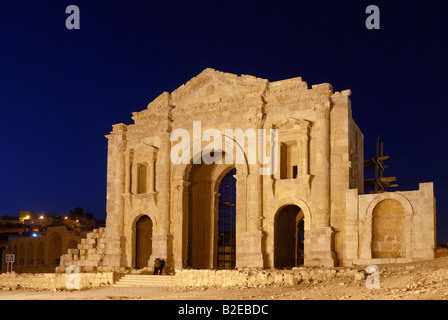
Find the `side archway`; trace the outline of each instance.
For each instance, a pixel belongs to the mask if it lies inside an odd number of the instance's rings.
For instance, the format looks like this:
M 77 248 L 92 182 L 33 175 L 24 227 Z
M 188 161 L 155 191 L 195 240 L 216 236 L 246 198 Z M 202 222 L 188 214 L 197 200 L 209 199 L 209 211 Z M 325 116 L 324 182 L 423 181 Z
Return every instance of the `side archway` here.
M 295 197 L 291 197 L 289 198 L 285 198 L 277 201 L 270 215 L 271 219 L 274 220 L 276 214 L 284 207 L 290 205 L 294 205 L 298 207 L 303 211 L 304 219 L 304 230 L 306 231 L 311 229 L 312 221 L 311 212 L 309 207 L 306 202 L 299 198 Z
M 293 205 L 287 205 L 279 209 L 274 218 L 274 267 L 282 269 L 285 268 L 291 268 L 303 264 L 304 260 L 304 214 L 300 207 Z
M 372 200 L 368 207 L 366 214 L 367 224 L 367 238 L 370 239 L 370 250 L 371 258 L 376 258 L 380 259 L 389 258 L 406 258 L 411 257 L 412 223 L 413 209 L 409 200 L 402 195 L 395 193 L 387 193 L 379 196 Z
M 135 268 L 139 269 L 143 268 L 148 267 L 148 263 L 152 253 L 152 249 L 153 223 L 151 219 L 148 215 L 141 215 L 136 219 L 134 224 L 136 228 L 133 228 L 134 232 L 134 237 L 133 235 L 135 245 L 134 246 L 134 262 Z
M 302 199 L 295 197 L 291 197 L 277 201 L 275 208 L 270 215 L 268 229 L 273 236 L 269 237 L 266 248 L 268 249 L 267 256 L 271 256 L 269 264 L 276 268 L 285 268 L 294 267 L 303 264 L 308 249 L 308 245 L 306 237 L 306 232 L 310 230 L 312 221 L 311 212 L 307 204 Z
M 372 258 L 403 258 L 405 255 L 405 237 L 404 208 L 399 201 L 392 199 L 385 199 L 378 203 L 373 210 L 372 215 L 372 242 L 371 246 L 372 252 Z

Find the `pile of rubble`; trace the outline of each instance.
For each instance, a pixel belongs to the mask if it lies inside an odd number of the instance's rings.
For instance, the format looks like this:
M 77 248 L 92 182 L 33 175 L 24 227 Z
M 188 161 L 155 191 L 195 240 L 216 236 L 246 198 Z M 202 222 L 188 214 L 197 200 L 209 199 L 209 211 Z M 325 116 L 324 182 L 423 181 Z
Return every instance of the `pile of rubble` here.
M 81 239 L 81 243 L 79 244 L 77 249 L 68 249 L 68 253 L 61 256 L 60 262 L 60 266 L 56 268 L 56 273 L 65 273 L 68 266 L 78 266 L 78 272 L 95 272 L 110 271 L 103 267 L 104 258 L 106 253 L 106 232 L 105 228 L 98 228 L 100 229 L 95 229 L 91 232 L 87 234 L 87 238 Z

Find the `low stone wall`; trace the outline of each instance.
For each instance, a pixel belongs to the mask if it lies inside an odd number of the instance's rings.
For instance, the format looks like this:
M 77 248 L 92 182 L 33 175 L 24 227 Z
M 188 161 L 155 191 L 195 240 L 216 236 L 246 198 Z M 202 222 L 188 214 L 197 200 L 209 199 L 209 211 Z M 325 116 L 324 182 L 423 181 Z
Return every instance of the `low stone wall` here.
M 198 287 L 202 286 L 209 287 L 260 287 L 273 285 L 282 286 L 293 286 L 305 281 L 322 281 L 329 280 L 336 277 L 347 277 L 353 280 L 365 280 L 365 270 L 341 268 L 316 269 L 312 268 L 294 268 L 291 270 L 203 270 L 185 269 L 176 271 L 176 286 L 187 286 Z
M 365 279 L 365 275 L 364 270 L 347 268 L 294 268 L 290 270 L 260 269 L 226 270 L 201 270 L 191 269 L 177 270 L 175 276 L 175 286 L 186 287 L 254 287 L 277 286 L 294 286 L 304 282 L 311 282 L 328 281 L 335 278 L 347 278 L 352 281 L 359 281 Z M 67 287 L 67 278 L 71 275 L 64 273 L 47 273 L 35 274 L 27 273 L 17 274 L 13 272 L 0 274 L 0 290 L 30 289 L 37 290 L 70 290 Z M 104 272 L 100 273 L 79 273 L 79 289 L 89 289 L 112 285 L 124 274 L 112 272 Z
M 0 274 L 0 289 L 7 290 L 13 290 L 21 288 L 26 289 L 55 290 L 68 290 L 67 285 L 67 280 L 70 275 L 69 274 L 45 273 L 36 274 L 26 273 L 18 274 L 14 273 L 6 273 Z M 114 279 L 115 275 L 112 273 L 80 273 L 76 275 L 79 276 L 79 289 L 90 289 L 113 284 L 116 279 Z

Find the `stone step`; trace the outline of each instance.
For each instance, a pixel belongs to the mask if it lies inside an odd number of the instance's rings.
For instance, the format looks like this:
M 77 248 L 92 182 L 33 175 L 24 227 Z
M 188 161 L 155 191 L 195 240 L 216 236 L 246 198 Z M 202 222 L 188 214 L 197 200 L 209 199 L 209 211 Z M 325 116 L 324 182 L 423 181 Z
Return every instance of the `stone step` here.
M 124 276 L 115 283 L 114 286 L 119 287 L 170 287 L 175 286 L 175 277 L 166 275 L 135 275 L 129 274 Z
M 174 278 L 174 275 L 140 275 L 142 276 L 136 275 L 129 275 L 127 274 L 122 277 L 122 278 L 131 279 L 160 279 L 158 280 L 166 279 L 170 279 Z
M 151 283 L 166 283 L 173 282 L 176 280 L 172 279 L 167 280 L 151 279 L 120 279 L 120 281 L 125 282 L 134 282 Z

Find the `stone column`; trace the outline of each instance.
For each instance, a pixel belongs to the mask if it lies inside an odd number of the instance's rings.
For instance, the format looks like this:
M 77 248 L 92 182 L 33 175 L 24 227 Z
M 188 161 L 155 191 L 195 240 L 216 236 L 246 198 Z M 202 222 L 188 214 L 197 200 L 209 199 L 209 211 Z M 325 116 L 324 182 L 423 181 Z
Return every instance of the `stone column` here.
M 247 229 L 243 236 L 243 242 L 245 247 L 245 251 L 241 258 L 243 260 L 241 264 L 242 267 L 250 267 L 263 268 L 264 265 L 262 247 L 263 229 L 262 230 L 263 208 L 263 176 L 260 172 L 261 166 L 258 158 L 255 164 L 249 164 L 249 174 L 247 178 L 247 208 L 246 212 L 247 216 Z M 254 122 L 255 128 L 254 127 L 258 139 L 258 129 L 262 129 L 264 125 L 264 114 L 257 114 L 256 119 Z M 257 138 L 257 156 L 258 154 L 258 147 L 263 146 Z
M 126 152 L 125 157 L 125 192 L 123 193 L 127 194 L 131 193 L 131 167 L 133 159 L 133 152 L 130 150 Z
M 190 182 L 183 180 L 183 178 L 178 178 L 177 181 L 181 181 L 178 185 L 177 213 L 181 224 L 177 230 L 181 229 L 181 233 L 177 233 L 182 237 L 175 237 L 178 239 L 176 241 L 177 245 L 175 257 L 174 256 L 176 269 L 186 268 L 188 263 L 188 239 L 189 225 L 188 221 L 189 217 L 189 188 Z
M 131 191 L 130 192 L 135 195 L 136 194 L 138 193 L 138 163 L 137 163 L 133 161 L 131 164 L 130 170 L 131 178 L 131 183 L 130 187 Z
M 170 229 L 170 201 L 171 185 L 170 181 L 171 175 L 171 167 L 170 150 L 171 152 L 170 132 L 166 130 L 163 130 L 160 135 L 161 142 L 158 154 L 159 156 L 158 166 L 156 169 L 158 180 L 158 190 L 159 194 L 158 209 L 158 227 L 155 234 L 153 234 L 153 252 L 148 265 L 152 266 L 154 258 L 161 258 L 165 260 L 165 270 L 169 271 L 173 265 L 172 254 L 172 244 L 173 238 Z
M 110 135 L 106 136 L 109 140 L 108 145 L 108 163 L 107 186 L 107 218 L 106 222 L 107 244 L 105 262 L 106 267 L 118 268 L 126 266 L 125 242 L 124 231 L 124 206 L 125 180 L 126 173 L 125 164 L 125 153 L 127 146 L 127 142 L 126 138 L 127 128 L 125 124 L 118 124 L 113 126 L 113 130 Z
M 156 182 L 156 170 L 155 172 L 156 161 L 158 150 L 155 148 L 153 148 L 151 154 L 150 153 L 150 158 L 148 162 L 148 173 L 147 171 L 148 183 L 149 188 L 147 192 L 152 193 L 156 192 L 155 184 Z
M 315 106 L 316 117 L 315 125 L 316 131 L 316 139 L 315 148 L 316 152 L 315 175 L 312 190 L 312 196 L 314 205 L 314 209 L 312 213 L 312 222 L 311 229 L 306 232 L 305 237 L 308 242 L 308 252 L 305 253 L 305 265 L 312 266 L 324 266 L 331 267 L 335 265 L 335 255 L 333 251 L 333 239 L 334 231 L 330 224 L 330 128 L 330 113 L 331 105 L 330 101 L 326 101 Z
M 213 184 L 211 183 L 209 188 L 211 189 L 212 199 L 211 205 L 212 209 L 213 216 L 211 218 L 211 229 L 210 240 L 212 244 L 211 246 L 209 267 L 215 269 L 217 268 L 218 254 L 219 230 L 218 222 L 219 218 L 219 198 L 221 194 L 218 192 L 214 191 Z
M 319 105 L 316 109 L 317 116 L 315 125 L 317 130 L 316 145 L 316 187 L 315 194 L 318 201 L 316 201 L 316 211 L 314 214 L 314 225 L 317 227 L 328 227 L 330 224 L 330 108 L 331 104 L 329 102 Z
M 247 175 L 243 173 L 243 168 L 237 166 L 237 173 L 234 177 L 236 178 L 236 240 L 236 268 L 245 267 L 245 239 L 247 235 L 247 216 L 248 212 L 247 193 Z
M 309 173 L 308 169 L 309 167 L 308 161 L 309 157 L 308 152 L 308 134 L 304 134 L 299 140 L 298 143 L 300 147 L 299 149 L 300 151 L 300 171 L 298 175 L 308 175 Z
M 155 160 L 154 158 L 149 161 L 148 162 L 148 170 L 147 174 L 148 184 L 148 192 L 150 193 L 155 192 Z

